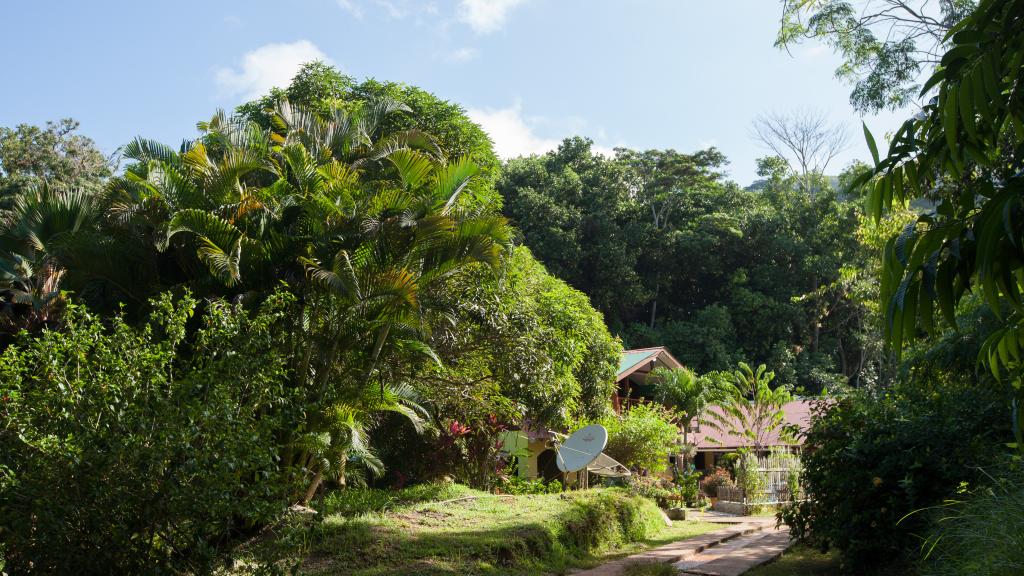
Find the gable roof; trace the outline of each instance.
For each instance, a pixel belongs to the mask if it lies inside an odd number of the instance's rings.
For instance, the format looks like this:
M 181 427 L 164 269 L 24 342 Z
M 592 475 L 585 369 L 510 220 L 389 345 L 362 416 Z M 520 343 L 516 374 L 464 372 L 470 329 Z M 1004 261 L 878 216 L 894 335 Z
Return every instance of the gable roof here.
M 620 359 L 616 380 L 620 381 L 631 374 L 647 366 L 650 361 L 655 361 L 671 368 L 681 368 L 682 364 L 671 355 L 664 346 L 638 349 L 625 350 Z
M 623 372 L 624 372 L 635 366 L 644 360 L 657 353 L 657 349 L 643 349 L 639 350 L 630 350 L 624 351 L 619 364 L 617 375 L 621 376 Z

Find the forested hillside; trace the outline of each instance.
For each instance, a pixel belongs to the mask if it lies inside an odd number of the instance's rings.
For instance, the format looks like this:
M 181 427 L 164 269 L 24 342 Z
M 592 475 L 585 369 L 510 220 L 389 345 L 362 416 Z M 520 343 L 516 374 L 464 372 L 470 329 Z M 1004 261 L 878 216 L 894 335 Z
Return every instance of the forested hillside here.
M 864 220 L 859 198 L 843 198 L 823 174 L 814 174 L 814 191 L 801 188 L 802 176 L 778 156 L 760 159 L 757 190 L 745 190 L 726 177 L 727 159 L 714 148 L 687 154 L 669 150 L 617 150 L 614 159 L 594 153 L 586 138 L 565 139 L 556 152 L 510 161 L 498 183 L 506 215 L 521 232 L 523 241 L 550 271 L 585 293 L 627 347 L 666 346 L 687 366 L 699 372 L 731 369 L 740 360 L 767 364 L 779 377 L 778 383 L 798 385 L 808 392 L 880 378 L 884 362 L 872 323 L 871 291 L 865 275 L 878 253 L 879 246 L 871 242 L 875 227 Z

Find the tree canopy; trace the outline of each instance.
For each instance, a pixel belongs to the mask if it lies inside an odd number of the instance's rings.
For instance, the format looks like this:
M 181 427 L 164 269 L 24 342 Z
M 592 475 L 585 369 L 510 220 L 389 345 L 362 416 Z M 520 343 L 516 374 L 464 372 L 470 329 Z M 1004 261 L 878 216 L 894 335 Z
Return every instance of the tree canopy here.
M 764 159 L 764 179 L 755 190 L 743 190 L 722 175 L 725 158 L 714 148 L 689 155 L 673 151 L 619 151 L 613 159 L 593 153 L 589 140 L 567 138 L 556 152 L 509 161 L 497 188 L 505 198 L 504 211 L 535 255 L 554 274 L 585 293 L 628 347 L 666 345 L 685 365 L 698 372 L 728 369 L 741 359 L 768 363 L 783 382 L 815 391 L 849 381 L 856 384 L 878 359 L 877 348 L 870 341 L 870 311 L 852 294 L 844 267 L 866 265 L 871 248 L 857 240 L 858 204 L 839 196 L 828 184 L 812 198 L 800 189 L 801 179 L 786 165 Z

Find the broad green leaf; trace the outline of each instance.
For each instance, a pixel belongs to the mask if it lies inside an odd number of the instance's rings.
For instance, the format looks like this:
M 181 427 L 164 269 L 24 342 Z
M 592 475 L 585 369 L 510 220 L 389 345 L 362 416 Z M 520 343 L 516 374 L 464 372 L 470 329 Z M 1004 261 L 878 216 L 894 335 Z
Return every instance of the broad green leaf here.
M 877 145 L 873 136 L 866 124 L 866 122 L 862 122 L 863 132 L 868 146 L 871 153 L 874 164 L 877 168 L 879 164 L 879 155 Z

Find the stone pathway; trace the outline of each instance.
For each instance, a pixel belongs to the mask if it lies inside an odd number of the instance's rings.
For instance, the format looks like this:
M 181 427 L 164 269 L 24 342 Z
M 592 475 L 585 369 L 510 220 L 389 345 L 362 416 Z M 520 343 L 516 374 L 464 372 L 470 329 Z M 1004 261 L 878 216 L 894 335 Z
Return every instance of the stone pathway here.
M 719 523 L 728 526 L 723 529 L 685 540 L 672 543 L 599 566 L 589 570 L 574 572 L 574 576 L 619 576 L 626 566 L 637 563 L 671 563 L 679 569 L 681 575 L 712 576 L 737 576 L 754 567 L 774 559 L 789 546 L 788 528 L 775 529 L 775 518 L 740 517 L 707 512 L 693 519 Z
M 723 544 L 709 549 L 690 558 L 674 564 L 683 574 L 701 576 L 739 576 L 756 567 L 775 559 L 789 547 L 790 542 L 788 529 L 769 528 L 749 535 L 738 537 Z

